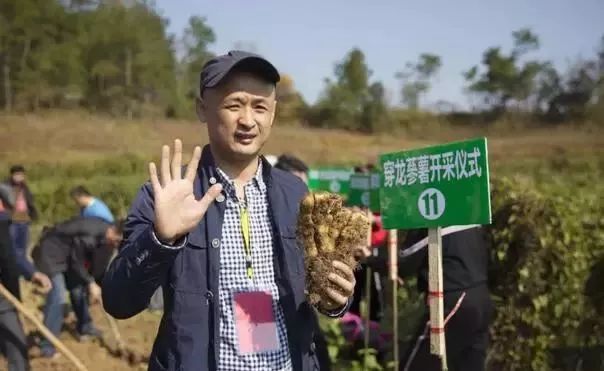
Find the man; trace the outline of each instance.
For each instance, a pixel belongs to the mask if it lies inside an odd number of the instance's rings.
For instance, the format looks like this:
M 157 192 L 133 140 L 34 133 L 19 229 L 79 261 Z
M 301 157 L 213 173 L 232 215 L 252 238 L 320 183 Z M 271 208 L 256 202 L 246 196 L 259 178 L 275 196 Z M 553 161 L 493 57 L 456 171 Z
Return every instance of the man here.
M 308 183 L 308 177 L 307 175 L 309 168 L 303 161 L 296 157 L 288 154 L 283 154 L 278 157 L 274 167 L 281 170 L 289 172 L 298 177 L 306 184 Z M 331 370 L 331 363 L 328 351 L 327 342 L 323 333 L 320 327 L 317 315 L 313 316 L 314 336 L 313 340 L 316 345 L 316 351 L 321 371 L 327 371 Z
M 24 274 L 26 279 L 30 280 L 34 273 L 32 265 L 26 258 L 29 241 L 29 234 L 30 223 L 37 219 L 38 213 L 34 203 L 34 198 L 27 184 L 25 169 L 22 165 L 15 165 L 10 168 L 10 176 L 5 184 L 12 190 L 14 201 L 14 207 L 11 214 L 11 220 L 10 231 L 12 240 L 12 244 L 20 270 Z
M 443 230 L 442 244 L 443 248 L 443 271 L 444 315 L 449 318 L 445 327 L 447 359 L 448 369 L 452 371 L 485 371 L 486 350 L 488 345 L 489 330 L 493 309 L 487 285 L 488 254 L 489 238 L 485 230 L 480 227 L 448 227 Z M 400 276 L 407 276 L 416 273 L 418 278 L 418 289 L 428 295 L 427 230 L 410 230 L 403 244 L 405 249 L 400 252 L 399 271 Z M 426 313 L 418 329 L 416 339 L 407 350 L 406 355 L 400 366 L 400 370 L 440 370 L 440 363 L 437 357 L 430 354 L 429 327 L 427 323 L 429 319 L 429 310 L 426 304 Z
M 308 184 L 308 172 L 309 168 L 303 161 L 296 157 L 292 155 L 287 154 L 283 154 L 278 157 L 274 167 L 289 172 L 294 175 L 298 177 L 306 184 Z
M 109 208 L 104 202 L 97 198 L 92 196 L 90 192 L 82 185 L 75 187 L 70 191 L 70 194 L 75 203 L 80 207 L 80 215 L 84 217 L 96 217 L 104 220 L 108 223 L 114 223 L 115 220 L 113 215 Z
M 65 291 L 69 290 L 72 305 L 77 318 L 77 331 L 81 340 L 91 337 L 97 337 L 101 334 L 94 326 L 89 312 L 88 299 L 94 302 L 100 299 L 100 287 L 96 282 L 100 282 L 113 252 L 121 242 L 122 234 L 120 225 L 110 224 L 98 218 L 76 217 L 43 231 L 42 237 L 32 253 L 36 266 L 51 278 L 53 286 L 47 296 L 44 311 L 44 323 L 56 336 L 60 333 L 63 320 L 63 310 L 62 305 Z M 42 341 L 41 348 L 43 357 L 54 357 L 55 349 L 48 341 Z M 85 265 L 86 261 L 90 262 L 90 268 Z
M 8 365 L 8 371 L 26 371 L 30 369 L 28 358 L 26 337 L 21 323 L 15 309 L 10 302 L 0 295 L 0 349 L 7 359 Z M 0 184 L 0 282 L 15 298 L 20 299 L 19 278 L 19 268 L 13 247 L 9 229 L 10 221 L 10 212 L 14 206 L 14 195 L 11 188 L 5 184 Z M 29 279 L 46 291 L 50 289 L 50 283 L 47 277 L 38 272 L 34 272 Z
M 196 107 L 200 121 L 207 124 L 210 144 L 203 149 L 196 147 L 183 179 L 181 172 L 182 144 L 178 139 L 174 144 L 174 157 L 170 163 L 170 147 L 163 146 L 160 178 L 153 162 L 149 167 L 151 181 L 143 186 L 127 218 L 123 248 L 108 269 L 103 284 L 103 303 L 107 312 L 117 318 L 130 318 L 145 309 L 151 296 L 158 286 L 163 285 L 165 309 L 149 363 L 149 370 L 192 371 L 221 370 L 317 370 L 312 323 L 314 312 L 306 300 L 303 250 L 297 243 L 296 226 L 300 201 L 307 192 L 306 185 L 295 176 L 271 167 L 259 154 L 270 134 L 276 110 L 275 86 L 279 79 L 278 71 L 262 57 L 245 52 L 233 51 L 208 61 L 201 72 L 200 95 Z M 333 261 L 338 273 L 327 277 L 338 290 L 328 289 L 317 309 L 335 318 L 345 311 L 355 283 L 352 270 L 341 262 Z

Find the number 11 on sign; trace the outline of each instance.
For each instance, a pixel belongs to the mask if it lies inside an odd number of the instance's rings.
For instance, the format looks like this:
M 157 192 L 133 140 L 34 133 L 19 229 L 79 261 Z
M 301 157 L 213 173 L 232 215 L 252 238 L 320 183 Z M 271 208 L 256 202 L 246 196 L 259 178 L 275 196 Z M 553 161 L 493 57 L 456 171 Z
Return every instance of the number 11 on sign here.
M 437 219 L 444 213 L 446 207 L 446 203 L 445 198 L 442 192 L 437 189 L 433 188 L 428 188 L 420 194 L 418 201 L 418 208 L 421 215 L 428 220 L 432 220 Z

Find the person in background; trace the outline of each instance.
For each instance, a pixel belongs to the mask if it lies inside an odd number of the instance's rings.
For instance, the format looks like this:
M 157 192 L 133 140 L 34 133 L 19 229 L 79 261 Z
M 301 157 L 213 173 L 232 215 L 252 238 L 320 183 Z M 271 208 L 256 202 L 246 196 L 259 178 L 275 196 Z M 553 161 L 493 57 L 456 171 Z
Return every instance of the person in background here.
M 274 167 L 291 173 L 299 178 L 306 184 L 308 184 L 308 172 L 309 168 L 303 161 L 296 157 L 288 154 L 283 154 L 278 157 Z
M 114 223 L 115 219 L 108 206 L 101 200 L 92 196 L 90 192 L 82 185 L 75 187 L 70 191 L 70 195 L 76 204 L 80 207 L 81 211 L 80 215 L 84 217 L 96 217 L 104 220 L 109 223 Z
M 466 227 L 449 227 L 443 229 L 442 244 L 443 289 L 447 361 L 448 369 L 452 371 L 484 371 L 489 334 L 489 328 L 493 313 L 493 306 L 487 284 L 488 274 L 488 259 L 490 239 L 485 229 L 477 226 Z M 400 278 L 417 275 L 418 289 L 428 299 L 428 268 L 427 229 L 417 229 L 408 231 L 405 239 L 400 246 L 398 267 Z M 440 360 L 430 352 L 429 304 L 427 299 L 425 312 L 413 341 L 407 349 L 401 361 L 399 371 L 426 371 L 441 370 Z M 365 262 L 374 269 L 387 271 L 387 259 L 371 257 Z
M 63 320 L 63 298 L 68 288 L 72 305 L 77 318 L 77 330 L 81 341 L 89 337 L 100 337 L 100 331 L 94 327 L 89 311 L 88 299 L 92 302 L 99 301 L 101 294 L 100 284 L 113 252 L 120 244 L 122 237 L 122 224 L 111 224 L 99 218 L 76 217 L 58 224 L 43 231 L 41 238 L 32 253 L 36 266 L 51 278 L 53 286 L 47 296 L 44 311 L 44 324 L 57 336 L 60 332 Z M 55 356 L 55 348 L 45 340 L 41 344 L 42 357 L 51 357 Z M 90 262 L 89 267 L 85 262 Z
M 28 358 L 26 336 L 15 308 L 7 299 L 0 295 L 0 350 L 6 358 L 8 363 L 8 371 L 29 371 L 30 367 Z M 20 300 L 20 290 L 19 285 L 20 265 L 18 265 L 10 234 L 10 214 L 14 206 L 14 195 L 10 186 L 6 184 L 0 184 L 0 283 L 14 296 Z M 50 290 L 50 282 L 46 276 L 38 272 L 34 272 L 29 279 L 45 291 Z
M 10 168 L 10 176 L 5 183 L 11 190 L 14 200 L 14 207 L 11 213 L 11 220 L 10 231 L 12 242 L 12 246 L 15 252 L 20 275 L 24 275 L 26 279 L 31 280 L 34 273 L 33 267 L 26 257 L 29 243 L 30 227 L 30 223 L 38 218 L 38 213 L 34 203 L 34 197 L 27 184 L 25 169 L 22 165 L 15 165 Z
M 297 176 L 306 184 L 308 183 L 308 177 L 307 175 L 309 168 L 303 161 L 296 157 L 288 154 L 283 154 L 277 158 L 277 160 L 274 166 L 275 168 L 289 172 Z M 316 314 L 313 318 L 314 334 L 313 339 L 316 346 L 316 351 L 319 362 L 320 370 L 325 371 L 331 370 L 331 362 L 328 351 L 327 342 L 319 324 Z

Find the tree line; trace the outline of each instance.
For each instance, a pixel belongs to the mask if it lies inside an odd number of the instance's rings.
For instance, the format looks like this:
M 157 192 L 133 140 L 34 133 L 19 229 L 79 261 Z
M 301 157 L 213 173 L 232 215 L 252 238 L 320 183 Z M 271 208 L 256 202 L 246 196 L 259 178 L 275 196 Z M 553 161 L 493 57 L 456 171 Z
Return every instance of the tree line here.
M 167 33 L 167 20 L 162 17 L 150 0 L 0 0 L 0 104 L 5 110 L 34 111 L 46 108 L 82 107 L 92 111 L 130 117 L 162 116 L 185 117 L 193 113 L 192 105 L 197 92 L 198 74 L 203 64 L 214 55 L 210 50 L 217 36 L 204 17 L 192 16 L 182 35 L 178 37 Z M 571 120 L 578 121 L 592 118 L 604 120 L 604 36 L 594 48 L 594 56 L 577 61 L 564 71 L 557 70 L 551 62 L 532 57 L 540 45 L 539 37 L 528 28 L 512 32 L 514 44 L 510 51 L 494 45 L 485 51 L 480 62 L 463 73 L 466 83 L 465 91 L 472 102 L 472 111 L 496 117 L 510 112 L 519 113 L 550 122 Z M 401 124 L 403 115 L 418 115 L 425 106 L 425 97 L 444 62 L 439 55 L 427 52 L 406 63 L 394 77 L 400 82 L 398 105 L 392 105 L 382 82 L 374 80 L 362 49 L 352 48 L 335 66 L 332 77 L 326 78 L 321 95 L 315 104 L 309 105 L 296 90 L 292 77 L 285 74 L 277 92 L 279 101 L 278 116 L 283 123 L 296 122 L 319 127 L 328 127 L 367 132 L 386 130 Z M 455 111 L 448 102 L 437 102 L 441 111 Z

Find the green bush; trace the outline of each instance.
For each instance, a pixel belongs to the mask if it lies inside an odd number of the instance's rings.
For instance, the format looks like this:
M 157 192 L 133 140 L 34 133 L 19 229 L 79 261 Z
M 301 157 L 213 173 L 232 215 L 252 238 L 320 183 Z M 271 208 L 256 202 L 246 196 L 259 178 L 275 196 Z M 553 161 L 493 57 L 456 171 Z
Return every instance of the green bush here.
M 105 201 L 116 217 L 125 217 L 132 202 L 141 185 L 147 180 L 147 161 L 132 155 L 128 155 L 87 163 L 77 163 L 64 166 L 33 164 L 27 166 L 29 182 L 36 199 L 36 203 L 40 212 L 40 224 L 52 224 L 69 218 L 78 213 L 78 209 L 69 196 L 70 189 L 78 185 L 84 185 L 94 195 Z
M 532 167 L 532 174 L 510 178 L 502 177 L 493 179 L 492 186 L 493 223 L 490 229 L 493 242 L 490 261 L 489 282 L 495 304 L 495 315 L 491 330 L 491 344 L 488 354 L 488 369 L 493 371 L 536 370 L 593 370 L 604 369 L 604 279 L 604 206 L 602 202 L 603 189 L 601 183 L 602 163 L 594 160 L 578 163 L 558 160 Z M 399 355 L 403 356 L 421 317 L 424 298 L 416 293 L 413 280 L 409 280 L 399 291 L 399 329 L 400 346 Z M 332 359 L 344 370 L 359 366 L 360 356 L 345 352 L 349 346 L 338 331 L 336 322 L 326 326 Z M 504 174 L 527 174 L 526 164 L 506 168 Z M 382 328 L 391 329 L 391 313 L 388 308 Z
M 492 195 L 494 215 L 492 228 L 493 244 L 491 256 L 490 285 L 496 305 L 495 321 L 491 329 L 492 345 L 489 354 L 489 370 L 559 370 L 564 369 L 558 355 L 568 349 L 584 349 L 604 345 L 604 323 L 597 315 L 595 306 L 585 294 L 585 286 L 593 263 L 604 256 L 604 220 L 602 216 L 601 194 L 584 193 L 568 184 L 564 195 L 553 193 L 546 197 L 536 191 L 527 191 L 508 178 L 494 182 Z

